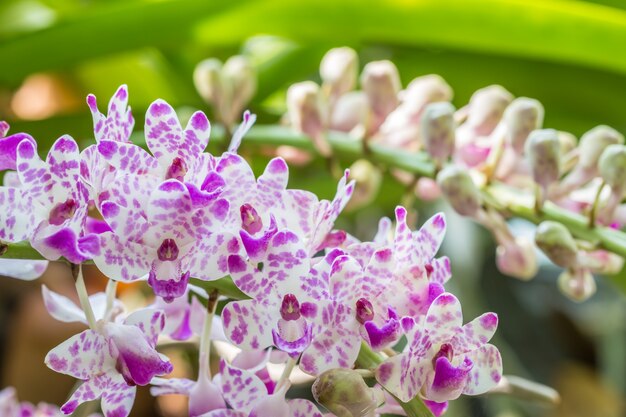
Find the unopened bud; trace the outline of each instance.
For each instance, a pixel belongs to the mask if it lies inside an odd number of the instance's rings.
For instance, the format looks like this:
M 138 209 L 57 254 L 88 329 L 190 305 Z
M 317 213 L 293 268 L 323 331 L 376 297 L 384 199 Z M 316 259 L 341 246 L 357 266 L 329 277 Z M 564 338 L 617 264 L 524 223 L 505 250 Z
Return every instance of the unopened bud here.
M 568 297 L 574 301 L 582 302 L 586 300 L 596 292 L 596 285 L 595 280 L 590 271 L 584 268 L 576 268 L 564 271 L 558 278 L 558 285 L 560 290 Z
M 287 92 L 287 107 L 290 120 L 293 127 L 297 130 L 311 137 L 314 141 L 315 146 L 322 155 L 327 156 L 331 155 L 331 149 L 327 142 L 321 138 L 325 128 L 325 124 L 323 116 L 321 96 L 319 86 L 310 80 L 305 82 L 297 83 L 290 86 Z
M 624 142 L 624 136 L 610 127 L 602 125 L 593 128 L 587 132 L 581 137 L 579 147 L 579 163 L 582 167 L 595 170 L 598 164 L 598 162 L 604 150 L 610 145 L 623 144 Z
M 560 154 L 565 155 L 575 149 L 577 145 L 577 141 L 576 137 L 572 134 L 568 132 L 562 131 L 557 131 L 560 147 Z
M 535 235 L 535 242 L 537 245 L 553 263 L 564 268 L 571 268 L 578 264 L 578 249 L 575 240 L 567 228 L 560 223 L 552 221 L 544 221 L 537 227 Z
M 368 97 L 371 108 L 379 123 L 398 106 L 398 94 L 401 88 L 400 77 L 396 66 L 389 60 L 370 62 L 365 66 L 361 75 L 361 85 Z
M 384 395 L 382 390 L 376 386 L 372 388 L 367 385 L 360 374 L 356 371 L 348 369 L 341 369 L 337 368 L 324 372 L 318 376 L 312 387 L 312 393 L 317 402 L 324 406 L 331 412 L 338 417 L 366 417 L 371 416 L 377 407 L 384 402 Z
M 413 109 L 421 109 L 427 104 L 437 102 L 450 101 L 454 95 L 451 87 L 440 75 L 431 74 L 415 78 L 410 82 L 405 90 L 401 93 L 402 103 Z
M 216 106 L 222 95 L 222 86 L 221 77 L 222 63 L 217 59 L 212 58 L 200 62 L 196 67 L 194 71 L 193 78 L 194 84 L 201 97 L 208 103 L 214 106 Z
M 472 96 L 469 103 L 469 107 L 467 115 L 467 123 L 478 130 L 477 134 L 486 135 L 490 134 L 502 118 L 505 110 L 509 105 L 513 99 L 513 95 L 501 86 L 497 85 L 493 85 L 477 90 Z
M 534 246 L 530 241 L 523 237 L 518 237 L 514 240 L 501 243 L 496 250 L 496 264 L 501 273 L 523 280 L 530 280 L 537 274 L 538 268 Z
M 355 88 L 358 74 L 358 57 L 355 51 L 349 47 L 333 48 L 326 53 L 321 62 L 320 67 L 320 73 L 323 83 L 329 86 L 332 95 L 339 96 Z
M 506 133 L 506 139 L 508 142 L 518 154 L 522 154 L 526 140 L 532 131 L 541 127 L 543 123 L 544 111 L 543 106 L 537 100 L 521 97 L 514 100 L 506 109 L 502 118 L 506 123 L 507 132 Z
M 382 181 L 382 172 L 370 162 L 364 159 L 360 159 L 353 163 L 349 170 L 350 171 L 349 178 L 356 181 L 356 186 L 350 200 L 347 205 L 347 210 L 350 210 L 365 206 L 371 203 L 377 197 Z
M 540 184 L 544 189 L 559 179 L 560 171 L 560 144 L 557 131 L 552 129 L 542 129 L 531 132 L 526 143 L 525 152 L 531 167 L 533 177 L 536 183 Z
M 468 172 L 459 166 L 454 165 L 450 165 L 441 170 L 437 176 L 437 183 L 441 189 L 447 200 L 456 212 L 464 216 L 476 218 L 481 210 L 482 200 L 479 191 Z
M 608 145 L 600 157 L 598 166 L 601 175 L 605 182 L 615 191 L 619 192 L 625 189 L 626 185 L 626 146 L 620 144 Z
M 365 126 L 370 111 L 367 96 L 361 91 L 353 91 L 340 96 L 334 104 L 332 111 L 330 123 L 330 127 L 334 130 L 346 132 L 351 132 L 356 126 Z
M 607 275 L 613 275 L 618 273 L 624 268 L 624 258 L 614 253 L 603 250 L 596 250 L 589 252 L 583 252 L 579 257 L 580 264 L 592 271 L 590 272 Z
M 420 135 L 427 151 L 433 158 L 440 163 L 445 162 L 452 154 L 454 150 L 455 140 L 454 106 L 447 102 L 430 103 L 424 110 L 421 118 L 420 127 Z
M 222 69 L 222 74 L 223 80 L 230 92 L 230 102 L 228 107 L 229 113 L 229 123 L 233 123 L 240 118 L 243 111 L 256 92 L 257 86 L 257 77 L 256 72 L 247 58 L 243 56 L 233 56 L 226 61 Z

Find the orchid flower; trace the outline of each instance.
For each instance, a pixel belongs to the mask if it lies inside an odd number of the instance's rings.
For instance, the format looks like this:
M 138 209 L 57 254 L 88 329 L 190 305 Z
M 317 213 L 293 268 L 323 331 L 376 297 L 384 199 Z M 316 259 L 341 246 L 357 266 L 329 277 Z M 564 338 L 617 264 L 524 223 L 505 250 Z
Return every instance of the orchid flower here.
M 56 141 L 49 152 L 46 161 L 42 161 L 37 154 L 36 146 L 29 139 L 22 140 L 17 147 L 17 170 L 21 187 L 0 187 L 0 221 L 4 226 L 0 231 L 0 239 L 11 242 L 18 242 L 26 240 L 47 259 L 54 260 L 64 257 L 73 263 L 80 263 L 91 258 L 99 252 L 97 235 L 83 233 L 83 229 L 87 218 L 88 202 L 87 190 L 80 179 L 79 164 L 79 150 L 75 141 L 69 136 L 63 136 Z
M 17 399 L 16 390 L 11 386 L 0 391 L 0 414 L 4 417 L 61 417 L 65 415 L 60 410 L 58 406 L 45 403 L 40 403 L 36 405 L 28 402 L 19 402 Z M 101 417 L 99 413 L 89 414 L 89 417 Z
M 102 398 L 101 406 L 105 417 L 126 417 L 130 412 L 135 397 L 136 389 L 135 385 L 146 385 L 156 376 L 168 374 L 172 371 L 172 364 L 155 350 L 157 339 L 164 326 L 164 316 L 161 311 L 148 308 L 136 311 L 123 320 L 112 311 L 106 311 L 106 294 L 100 293 L 90 297 L 97 322 L 95 328 L 91 328 L 73 336 L 50 351 L 45 358 L 46 365 L 56 372 L 63 373 L 84 381 L 61 408 L 62 413 L 71 414 L 81 403 Z M 61 321 L 87 323 L 87 317 L 81 309 L 65 297 L 50 291 L 44 286 L 43 290 L 46 307 L 52 316 Z
M 458 398 L 461 394 L 472 395 L 482 394 L 492 388 L 500 381 L 502 374 L 502 364 L 500 354 L 496 347 L 488 343 L 495 332 L 498 320 L 494 313 L 487 313 L 462 326 L 462 315 L 460 303 L 456 297 L 449 293 L 443 293 L 434 300 L 422 321 L 409 317 L 402 318 L 401 323 L 407 335 L 408 343 L 405 352 L 389 358 L 376 369 L 376 380 L 391 393 L 403 401 L 408 401 L 420 393 L 425 399 L 441 403 Z

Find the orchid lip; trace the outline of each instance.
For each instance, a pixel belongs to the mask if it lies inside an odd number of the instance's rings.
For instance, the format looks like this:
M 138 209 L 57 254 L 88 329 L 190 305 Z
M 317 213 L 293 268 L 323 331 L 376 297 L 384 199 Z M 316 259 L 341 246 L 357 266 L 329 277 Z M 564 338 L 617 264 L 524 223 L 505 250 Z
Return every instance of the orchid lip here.
M 454 356 L 454 351 L 452 345 L 448 343 L 444 343 L 440 348 L 436 355 L 434 356 L 433 360 L 433 364 L 435 364 L 437 360 L 441 357 L 446 357 L 450 363 L 453 360 Z
M 164 239 L 157 251 L 157 256 L 160 261 L 174 261 L 178 258 L 179 252 L 178 247 L 173 239 Z
M 298 320 L 300 317 L 300 304 L 294 294 L 286 294 L 283 298 L 280 311 L 281 316 L 285 321 Z
M 51 211 L 49 217 L 49 223 L 53 225 L 60 225 L 73 216 L 76 210 L 78 205 L 75 200 L 70 198 L 64 202 L 56 205 Z
M 187 167 L 183 159 L 179 157 L 175 157 L 167 171 L 166 175 L 166 179 L 176 179 L 182 182 L 187 172 Z
M 263 229 L 263 224 L 262 220 L 258 213 L 255 209 L 251 204 L 245 203 L 240 208 L 240 212 L 242 223 L 242 229 L 251 234 L 255 234 Z
M 373 307 L 370 301 L 364 298 L 360 298 L 360 299 L 356 301 L 356 318 L 359 323 L 363 324 L 374 319 L 374 312 Z

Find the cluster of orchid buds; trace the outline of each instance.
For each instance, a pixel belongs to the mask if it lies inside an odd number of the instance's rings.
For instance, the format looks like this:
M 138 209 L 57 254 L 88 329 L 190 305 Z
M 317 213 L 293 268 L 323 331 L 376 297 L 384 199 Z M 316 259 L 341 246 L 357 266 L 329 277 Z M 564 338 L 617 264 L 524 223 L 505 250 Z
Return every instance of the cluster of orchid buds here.
M 565 270 L 558 283 L 565 294 L 575 300 L 585 300 L 595 292 L 595 282 L 591 273 L 615 274 L 621 270 L 626 249 L 626 237 L 618 231 L 626 221 L 626 148 L 623 135 L 608 126 L 598 126 L 585 133 L 578 142 L 572 134 L 543 128 L 544 110 L 539 101 L 523 97 L 516 98 L 501 86 L 493 85 L 476 91 L 467 105 L 458 110 L 450 102 L 453 96 L 452 88 L 438 75 L 428 75 L 415 78 L 403 90 L 397 67 L 388 60 L 367 63 L 358 77 L 358 56 L 354 50 L 345 47 L 331 50 L 323 58 L 320 67 L 321 85 L 308 81 L 290 86 L 287 95 L 287 121 L 295 130 L 311 137 L 320 154 L 332 158 L 332 149 L 328 139 L 330 132 L 345 132 L 344 140 L 361 140 L 364 160 L 358 160 L 357 195 L 364 205 L 371 202 L 380 187 L 380 171 L 385 168 L 410 188 L 410 193 L 424 200 L 432 200 L 442 195 L 459 214 L 472 218 L 491 232 L 497 244 L 496 256 L 498 268 L 505 274 L 525 280 L 533 278 L 538 273 L 537 248 Z M 554 222 L 546 223 L 538 231 L 536 244 L 523 236 L 514 236 L 505 219 L 515 214 L 537 222 L 565 218 L 576 226 L 568 228 L 562 225 L 556 232 Z M 414 155 L 415 161 L 428 162 L 412 172 L 397 169 L 392 162 L 377 166 L 370 162 L 383 148 L 388 155 L 390 149 L 397 150 L 399 156 Z M 554 253 L 566 251 L 572 255 L 566 260 L 555 260 Z M 549 236 L 559 234 L 558 238 L 546 239 L 545 229 L 550 229 Z M 569 230 L 575 231 L 581 242 L 575 241 Z M 609 235 L 610 245 L 597 235 Z M 356 89 L 359 78 L 361 90 Z
M 444 287 L 452 275 L 449 258 L 437 256 L 446 228 L 445 214 L 437 213 L 416 230 L 410 225 L 410 208 L 396 207 L 394 220 L 382 217 L 372 241 L 360 241 L 334 224 L 352 196 L 354 208 L 375 197 L 383 174 L 368 158 L 383 148 L 416 155 L 433 171 L 413 172 L 391 165 L 391 173 L 419 197 L 431 199 L 443 194 L 457 213 L 473 218 L 492 232 L 498 244 L 496 261 L 503 272 L 527 280 L 537 272 L 536 245 L 565 270 L 559 281 L 564 293 L 581 300 L 596 288 L 592 272 L 609 273 L 622 266 L 621 257 L 596 242 L 578 242 L 561 222 L 545 221 L 537 228 L 535 243 L 513 235 L 505 220 L 517 203 L 528 216 L 539 220 L 549 205 L 588 215 L 588 224 L 573 231 L 578 238 L 619 227 L 626 218 L 624 205 L 626 156 L 623 137 L 607 126 L 587 132 L 577 147 L 571 134 L 542 129 L 543 109 L 538 101 L 514 97 L 499 85 L 477 91 L 467 106 L 457 111 L 450 102 L 453 90 L 439 76 L 417 77 L 403 91 L 397 68 L 387 60 L 365 65 L 356 91 L 359 63 L 355 51 L 341 47 L 330 51 L 321 63 L 322 86 L 307 81 L 288 88 L 286 124 L 310 138 L 338 179 L 336 196 L 324 201 L 309 191 L 288 188 L 289 171 L 285 157 L 274 157 L 259 177 L 237 150 L 256 118 L 247 110 L 221 156 L 206 152 L 212 126 L 203 111 L 194 112 L 183 127 L 174 109 L 162 99 L 152 102 L 146 113 L 143 134 L 147 150 L 130 140 L 134 126 L 126 86 L 121 86 L 110 100 L 106 115 L 100 112 L 95 96 L 86 97 L 93 119 L 95 143 L 81 150 L 72 136 L 61 136 L 41 160 L 36 141 L 26 133 L 8 134 L 8 124 L 0 123 L 0 170 L 6 170 L 0 193 L 0 267 L 4 275 L 31 280 L 41 276 L 50 261 L 68 261 L 80 304 L 42 285 L 43 300 L 51 316 L 60 321 L 82 323 L 88 328 L 52 349 L 44 360 L 49 369 L 77 378 L 76 388 L 60 408 L 19 404 L 11 390 L 0 393 L 0 407 L 7 416 L 71 414 L 83 403 L 98 400 L 104 417 L 128 417 L 135 399 L 136 387 L 149 385 L 154 396 L 180 394 L 188 396 L 190 417 L 371 417 L 383 415 L 440 416 L 458 396 L 508 391 L 517 379 L 503 377 L 500 351 L 489 343 L 498 325 L 498 315 L 488 312 L 464 324 L 460 301 Z M 213 59 L 200 63 L 194 74 L 195 86 L 229 134 L 257 88 L 253 68 L 245 58 L 236 56 L 223 64 Z M 172 362 L 159 351 L 161 343 L 198 342 L 198 373 L 195 379 L 171 378 Z M 155 294 L 152 304 L 130 312 L 116 296 L 117 282 L 145 281 Z M 362 144 L 363 159 L 341 172 L 329 137 L 335 130 Z M 92 263 L 109 279 L 105 292 L 87 295 L 81 264 Z M 311 387 L 313 400 L 293 397 L 291 388 L 296 373 Z

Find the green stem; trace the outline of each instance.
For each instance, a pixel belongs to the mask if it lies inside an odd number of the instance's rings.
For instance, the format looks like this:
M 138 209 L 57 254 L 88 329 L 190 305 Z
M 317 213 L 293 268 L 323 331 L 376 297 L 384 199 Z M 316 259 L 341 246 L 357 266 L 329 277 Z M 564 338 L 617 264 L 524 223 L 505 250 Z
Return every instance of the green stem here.
M 383 358 L 378 354 L 370 349 L 369 345 L 362 343 L 356 362 L 357 368 L 372 370 L 376 369 L 383 361 Z M 407 417 L 434 417 L 430 411 L 419 397 L 414 398 L 408 402 L 403 402 L 390 392 L 393 397 L 401 406 L 406 413 Z
M 72 268 L 72 273 L 75 279 L 75 284 L 77 291 L 80 303 L 83 310 L 87 319 L 89 326 L 92 330 L 96 328 L 96 321 L 94 313 L 91 305 L 89 299 L 88 293 L 85 284 L 81 266 L 72 264 L 71 270 Z

